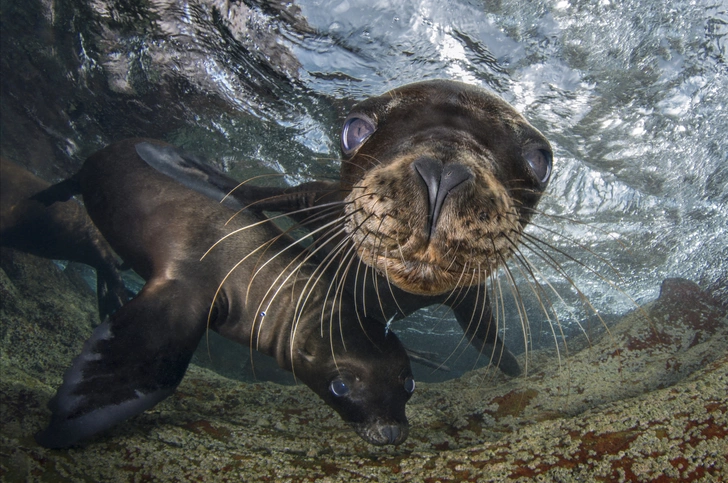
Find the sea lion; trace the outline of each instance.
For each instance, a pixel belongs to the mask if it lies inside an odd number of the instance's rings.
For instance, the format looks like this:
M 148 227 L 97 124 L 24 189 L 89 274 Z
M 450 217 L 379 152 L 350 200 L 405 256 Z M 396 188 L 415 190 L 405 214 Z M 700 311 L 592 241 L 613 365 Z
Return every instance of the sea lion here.
M 405 85 L 355 105 L 344 121 L 341 136 L 341 178 L 339 182 L 312 182 L 289 188 L 256 187 L 249 183 L 241 184 L 196 159 L 168 158 L 156 168 L 197 190 L 208 192 L 217 190 L 252 210 L 283 211 L 309 229 L 319 247 L 322 265 L 334 263 L 344 268 L 337 275 L 346 280 L 343 285 L 368 315 L 382 322 L 397 320 L 427 305 L 442 304 L 450 306 L 471 343 L 486 353 L 509 376 L 522 372 L 514 356 L 506 349 L 498 335 L 498 317 L 493 317 L 485 282 L 515 254 L 529 272 L 530 268 L 519 252 L 519 241 L 549 180 L 554 156 L 547 139 L 503 99 L 481 88 L 454 81 L 434 80 Z
M 270 223 L 248 213 L 228 221 L 233 212 L 150 168 L 136 153 L 135 146 L 141 143 L 165 146 L 157 141 L 134 139 L 114 143 L 89 157 L 78 174 L 36 196 L 46 203 L 80 191 L 89 215 L 120 257 L 147 281 L 140 293 L 93 332 L 49 405 L 53 414 L 49 426 L 35 437 L 41 445 L 54 448 L 71 446 L 151 407 L 171 394 L 183 377 L 192 355 L 208 327 L 225 337 L 275 358 L 280 366 L 292 372 L 343 417 L 363 439 L 375 445 L 400 444 L 409 434 L 405 406 L 415 387 L 407 354 L 396 336 L 375 321 L 356 316 L 351 303 L 332 297 L 324 283 L 308 283 L 326 276 L 304 260 L 302 250 L 287 245 Z
M 49 187 L 50 183 L 44 181 L 13 162 L 0 157 L 0 245 L 9 247 L 44 258 L 80 262 L 95 268 L 97 275 L 97 291 L 99 314 L 101 321 L 122 306 L 128 298 L 128 293 L 118 271 L 120 264 L 111 248 L 95 226 L 84 209 L 77 201 L 72 200 L 47 206 L 30 197 Z

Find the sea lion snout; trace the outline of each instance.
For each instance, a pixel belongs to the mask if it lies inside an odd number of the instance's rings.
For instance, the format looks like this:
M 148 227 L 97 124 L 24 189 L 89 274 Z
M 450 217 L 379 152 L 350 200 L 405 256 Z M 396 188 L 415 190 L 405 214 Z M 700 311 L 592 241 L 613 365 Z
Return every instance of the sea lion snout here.
M 437 225 L 444 201 L 447 196 L 468 181 L 473 179 L 472 171 L 468 167 L 458 163 L 449 164 L 445 166 L 440 160 L 430 157 L 421 157 L 414 161 L 412 165 L 426 186 L 428 195 L 428 218 L 426 230 L 428 234 L 428 239 L 432 238 Z
M 377 446 L 394 445 L 398 445 L 402 443 L 407 439 L 409 431 L 409 426 L 407 422 L 403 423 L 392 423 L 390 424 L 377 422 L 368 424 L 352 425 L 357 434 L 369 443 Z
M 398 444 L 399 440 L 405 438 L 400 438 L 403 434 L 406 439 L 406 432 L 403 432 L 398 425 L 385 425 L 380 428 L 380 434 L 385 438 L 388 444 Z M 408 428 L 406 425 L 405 427 L 406 431 Z

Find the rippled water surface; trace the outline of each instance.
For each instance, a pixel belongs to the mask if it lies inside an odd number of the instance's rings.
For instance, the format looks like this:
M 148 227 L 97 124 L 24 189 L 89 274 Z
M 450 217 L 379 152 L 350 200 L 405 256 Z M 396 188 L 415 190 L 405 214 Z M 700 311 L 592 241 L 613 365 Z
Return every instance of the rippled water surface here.
M 112 140 L 138 135 L 162 138 L 219 161 L 238 178 L 262 172 L 284 172 L 288 183 L 337 175 L 338 131 L 342 117 L 354 102 L 405 83 L 432 78 L 452 78 L 491 88 L 517 107 L 553 143 L 556 159 L 555 173 L 531 232 L 550 243 L 566 275 L 535 256 L 529 257 L 564 300 L 553 298 L 559 318 L 568 332 L 590 315 L 566 280 L 569 276 L 606 320 L 656 296 L 662 279 L 675 276 L 694 280 L 728 304 L 728 64 L 728 7 L 721 1 L 494 1 L 355 1 L 297 0 L 293 2 L 162 1 L 114 2 L 60 1 L 2 2 L 2 155 L 20 160 L 50 181 L 71 174 L 88 154 Z M 402 332 L 451 331 L 446 324 L 420 324 L 417 319 L 402 325 Z

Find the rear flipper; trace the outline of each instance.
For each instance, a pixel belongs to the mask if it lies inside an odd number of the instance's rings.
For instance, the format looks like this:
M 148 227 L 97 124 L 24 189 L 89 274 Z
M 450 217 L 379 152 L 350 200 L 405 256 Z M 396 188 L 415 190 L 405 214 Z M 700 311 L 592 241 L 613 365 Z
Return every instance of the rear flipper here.
M 88 217 L 84 208 L 74 203 L 60 206 L 57 212 L 52 212 L 50 207 L 56 202 L 65 203 L 73 196 L 82 192 L 76 175 L 38 192 L 29 198 L 43 204 L 48 210 L 45 217 L 55 223 L 45 228 L 49 232 L 56 231 L 62 233 L 59 237 L 71 239 L 77 233 L 77 242 L 75 246 L 69 241 L 65 250 L 50 250 L 51 253 L 36 253 L 52 259 L 54 254 L 61 258 L 66 258 L 93 266 L 97 273 L 97 294 L 100 320 L 104 320 L 120 308 L 130 297 L 118 271 L 120 267 L 111 248 Z M 52 237 L 52 233 L 44 236 L 44 238 Z
M 63 383 L 49 403 L 52 413 L 51 422 L 47 428 L 36 434 L 36 441 L 44 447 L 57 448 L 72 446 L 152 407 L 173 393 L 183 377 L 195 349 L 205 329 L 206 311 L 203 303 L 197 306 L 200 310 L 191 305 L 193 291 L 185 290 L 182 282 L 169 281 L 155 284 L 148 283 L 136 298 L 96 328 L 64 377 Z
M 52 185 L 30 197 L 30 199 L 36 200 L 47 206 L 49 206 L 56 202 L 64 202 L 69 200 L 73 196 L 81 193 L 80 183 L 73 177 Z

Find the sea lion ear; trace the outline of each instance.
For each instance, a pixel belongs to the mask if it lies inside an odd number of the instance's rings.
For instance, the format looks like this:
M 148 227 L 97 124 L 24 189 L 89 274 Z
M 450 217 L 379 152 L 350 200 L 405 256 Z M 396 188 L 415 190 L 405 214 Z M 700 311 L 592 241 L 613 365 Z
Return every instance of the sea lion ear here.
M 315 355 L 311 353 L 304 347 L 305 348 L 301 348 L 297 349 L 298 355 L 305 360 L 305 361 L 309 363 L 313 363 L 315 360 Z
M 169 281 L 152 288 L 147 284 L 139 295 L 96 328 L 64 376 L 63 383 L 48 405 L 52 412 L 51 422 L 47 428 L 36 435 L 36 441 L 46 448 L 62 448 L 77 444 L 153 406 L 173 393 L 183 377 L 193 353 L 205 329 L 204 318 L 189 313 L 189 306 L 181 307 L 175 295 L 184 289 L 179 282 Z
M 317 354 L 319 353 L 320 339 L 320 335 L 318 331 L 315 331 L 311 334 L 309 334 L 305 341 L 301 340 L 294 340 L 294 342 L 298 356 L 304 361 L 308 363 L 315 363 L 317 360 Z

